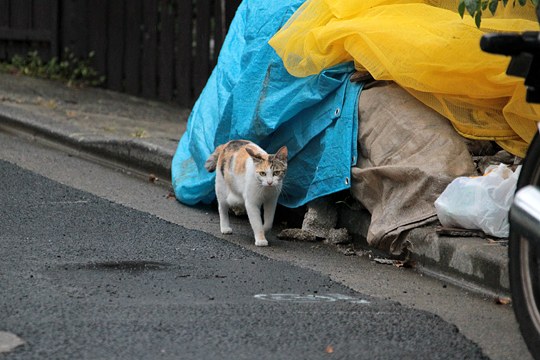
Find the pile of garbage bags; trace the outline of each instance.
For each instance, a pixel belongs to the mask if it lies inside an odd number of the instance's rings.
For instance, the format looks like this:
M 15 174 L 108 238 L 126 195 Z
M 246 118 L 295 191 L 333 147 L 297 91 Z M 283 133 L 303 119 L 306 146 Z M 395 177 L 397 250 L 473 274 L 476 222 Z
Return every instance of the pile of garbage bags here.
M 509 59 L 481 52 L 478 41 L 484 32 L 538 30 L 533 6 L 500 8 L 495 17 L 485 13 L 479 29 L 471 19 L 458 16 L 456 2 L 449 0 L 366 0 L 359 2 L 320 0 L 293 0 L 277 1 L 255 0 L 242 2 L 231 25 L 212 75 L 194 107 L 172 163 L 172 181 L 176 197 L 185 204 L 214 202 L 214 173 L 208 173 L 204 167 L 205 160 L 217 146 L 233 139 L 246 139 L 256 142 L 270 153 L 285 145 L 289 148 L 289 169 L 279 203 L 289 207 L 298 207 L 318 198 L 350 188 L 352 194 L 372 215 L 367 241 L 370 245 L 393 253 L 402 247 L 402 232 L 438 219 L 453 225 L 452 207 L 465 205 L 450 202 L 464 195 L 444 189 L 457 178 L 471 179 L 476 170 L 463 138 L 494 141 L 511 154 L 523 157 L 534 134 L 540 111 L 524 101 L 523 79 L 505 76 Z M 369 84 L 350 81 L 354 72 L 371 76 L 375 81 Z M 500 171 L 496 169 L 484 177 L 489 184 Z M 513 181 L 517 174 L 505 174 L 504 181 Z M 490 196 L 500 192 L 482 185 Z M 493 236 L 504 234 L 504 229 L 492 229 Z

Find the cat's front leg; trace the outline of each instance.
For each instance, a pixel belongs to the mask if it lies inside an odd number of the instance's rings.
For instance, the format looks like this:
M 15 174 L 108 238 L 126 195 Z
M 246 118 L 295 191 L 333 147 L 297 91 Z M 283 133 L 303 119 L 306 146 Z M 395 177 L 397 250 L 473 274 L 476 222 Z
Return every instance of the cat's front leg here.
M 268 242 L 266 239 L 261 217 L 260 206 L 252 204 L 246 204 L 246 212 L 247 212 L 250 224 L 254 233 L 255 241 L 255 246 L 268 246 Z
M 271 230 L 272 229 L 275 212 L 277 204 L 277 197 L 273 198 L 265 201 L 263 206 L 264 212 L 264 221 L 263 230 L 264 228 L 265 233 Z

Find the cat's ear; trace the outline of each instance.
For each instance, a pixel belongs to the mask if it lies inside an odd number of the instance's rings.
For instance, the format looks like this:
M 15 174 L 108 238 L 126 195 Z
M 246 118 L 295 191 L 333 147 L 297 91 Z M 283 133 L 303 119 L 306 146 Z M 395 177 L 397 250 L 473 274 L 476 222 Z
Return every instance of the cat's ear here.
M 260 153 L 256 152 L 253 149 L 249 147 L 245 147 L 246 152 L 248 153 L 253 160 L 258 161 L 263 161 L 264 159 Z
M 286 163 L 287 161 L 288 154 L 288 150 L 286 146 L 283 146 L 276 152 L 275 157 L 276 158 L 281 161 Z

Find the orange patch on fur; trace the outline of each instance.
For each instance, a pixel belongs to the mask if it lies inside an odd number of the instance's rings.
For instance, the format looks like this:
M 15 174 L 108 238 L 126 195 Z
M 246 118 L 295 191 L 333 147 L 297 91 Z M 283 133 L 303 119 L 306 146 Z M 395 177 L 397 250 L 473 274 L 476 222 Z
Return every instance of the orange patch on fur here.
M 246 152 L 244 148 L 242 148 L 242 149 L 236 152 L 236 156 L 234 158 L 234 170 L 233 170 L 235 174 L 244 174 L 246 170 L 246 162 L 248 158 L 250 158 L 249 154 Z

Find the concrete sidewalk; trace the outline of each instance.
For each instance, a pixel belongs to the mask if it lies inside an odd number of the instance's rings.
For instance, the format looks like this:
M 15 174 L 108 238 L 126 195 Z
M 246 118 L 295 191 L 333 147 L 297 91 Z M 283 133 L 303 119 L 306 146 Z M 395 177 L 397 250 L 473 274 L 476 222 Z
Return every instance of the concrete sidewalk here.
M 80 152 L 118 163 L 170 181 L 171 160 L 179 140 L 185 129 L 190 110 L 172 105 L 147 100 L 101 89 L 87 88 L 69 88 L 60 83 L 20 76 L 0 74 L 0 129 L 23 132 L 28 136 L 55 142 Z M 407 234 L 407 238 L 413 245 L 411 255 L 420 270 L 460 286 L 492 295 L 507 296 L 509 292 L 507 248 L 499 243 L 475 237 L 443 237 L 438 235 L 433 226 L 414 229 Z M 339 211 L 338 226 L 347 228 L 357 239 L 365 238 L 369 221 L 369 213 L 343 206 Z

